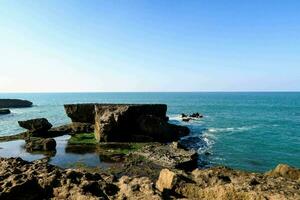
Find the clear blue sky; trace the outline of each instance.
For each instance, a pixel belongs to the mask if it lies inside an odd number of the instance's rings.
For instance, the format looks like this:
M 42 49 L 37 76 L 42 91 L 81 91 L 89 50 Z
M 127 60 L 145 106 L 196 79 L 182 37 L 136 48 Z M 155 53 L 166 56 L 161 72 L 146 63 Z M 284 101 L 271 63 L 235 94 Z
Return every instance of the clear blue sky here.
M 195 1 L 175 0 L 125 0 L 119 1 L 105 0 L 89 1 L 65 0 L 34 0 L 0 0 L 0 92 L 34 92 L 91 91 L 279 91 L 300 91 L 300 0 L 253 0 L 249 1 L 235 0 L 199 0 Z

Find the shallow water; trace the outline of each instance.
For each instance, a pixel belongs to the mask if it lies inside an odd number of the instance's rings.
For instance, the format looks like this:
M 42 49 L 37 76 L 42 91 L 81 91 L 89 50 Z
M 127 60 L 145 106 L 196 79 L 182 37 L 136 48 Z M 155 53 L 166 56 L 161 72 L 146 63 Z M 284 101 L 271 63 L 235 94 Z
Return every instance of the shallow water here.
M 64 112 L 63 104 L 68 103 L 81 103 L 88 102 L 111 103 L 166 103 L 168 106 L 168 113 L 172 123 L 184 124 L 190 127 L 192 131 L 190 138 L 186 143 L 192 148 L 196 148 L 201 155 L 201 162 L 198 164 L 213 165 L 223 164 L 230 167 L 252 171 L 265 171 L 276 166 L 279 163 L 286 163 L 300 168 L 300 93 L 45 93 L 43 94 L 0 94 L 0 98 L 16 98 L 27 99 L 33 101 L 35 106 L 31 108 L 17 109 L 11 109 L 12 114 L 0 116 L 0 135 L 10 135 L 23 131 L 17 124 L 17 120 L 22 120 L 39 117 L 47 117 L 49 121 L 55 125 L 59 125 L 70 122 Z M 204 118 L 187 123 L 181 122 L 179 116 L 182 112 L 186 113 L 199 112 L 204 114 Z M 95 159 L 85 155 L 81 157 L 88 162 Z M 76 158 L 81 156 L 75 155 Z
M 61 136 L 55 138 L 57 144 L 56 148 L 56 152 L 52 154 L 44 154 L 40 152 L 30 153 L 26 151 L 24 147 L 25 143 L 25 140 L 20 140 L 0 143 L 0 153 L 1 157 L 20 157 L 28 161 L 31 161 L 48 157 L 48 159 L 50 155 L 49 163 L 64 168 L 72 167 L 76 167 L 80 165 L 88 167 L 99 167 L 105 169 L 117 163 L 114 163 L 101 160 L 101 156 L 96 152 L 94 147 L 89 148 L 85 147 L 85 148 L 81 146 L 80 152 L 79 150 L 73 147 L 68 146 L 68 139 L 71 137 L 67 135 L 65 136 Z

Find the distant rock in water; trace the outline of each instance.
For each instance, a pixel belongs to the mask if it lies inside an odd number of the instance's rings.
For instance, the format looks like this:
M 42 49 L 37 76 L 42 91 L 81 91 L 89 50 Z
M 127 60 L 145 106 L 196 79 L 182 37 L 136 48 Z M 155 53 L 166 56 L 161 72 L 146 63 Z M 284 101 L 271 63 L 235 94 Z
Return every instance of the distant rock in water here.
M 45 135 L 52 126 L 52 124 L 48 122 L 48 120 L 44 118 L 36 118 L 38 119 L 34 119 L 23 121 L 18 121 L 18 124 L 23 128 L 27 129 L 28 131 L 29 132 L 37 136 L 43 136 L 44 133 Z
M 194 113 L 190 115 L 189 115 L 182 113 L 181 115 L 182 121 L 187 122 L 188 122 L 193 119 L 198 119 L 203 118 L 203 115 L 197 112 L 198 113 Z
M 0 99 L 0 108 L 16 108 L 31 107 L 33 103 L 27 100 L 15 99 Z
M 11 113 L 9 109 L 0 109 L 0 115 L 10 114 Z

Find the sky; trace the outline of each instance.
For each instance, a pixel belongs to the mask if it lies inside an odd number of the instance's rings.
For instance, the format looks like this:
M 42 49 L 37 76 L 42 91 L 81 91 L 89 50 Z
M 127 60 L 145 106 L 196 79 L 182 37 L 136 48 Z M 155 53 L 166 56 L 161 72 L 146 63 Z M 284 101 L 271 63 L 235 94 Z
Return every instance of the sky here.
M 249 1 L 233 0 L 188 0 L 87 0 L 42 0 L 0 0 L 0 92 L 127 92 L 142 91 L 146 92 L 199 91 L 300 91 L 300 0 L 253 0 Z

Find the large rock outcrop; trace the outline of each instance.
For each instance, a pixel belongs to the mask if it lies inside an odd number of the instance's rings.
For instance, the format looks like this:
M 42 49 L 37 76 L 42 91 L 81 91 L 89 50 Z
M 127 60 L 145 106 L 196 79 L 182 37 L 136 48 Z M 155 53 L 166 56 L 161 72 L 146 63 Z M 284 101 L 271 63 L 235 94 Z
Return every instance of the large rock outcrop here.
M 32 102 L 28 101 L 29 100 L 13 99 L 0 99 L 0 108 L 17 108 L 30 107 L 32 106 Z
M 168 119 L 166 115 L 167 109 L 167 105 L 163 104 L 69 104 L 64 106 L 67 114 L 71 119 L 73 123 L 73 132 L 90 132 L 94 131 L 97 141 L 102 142 L 131 141 L 155 141 L 164 142 L 178 140 L 178 138 L 186 135 L 190 132 L 188 128 L 171 124 L 168 123 Z

